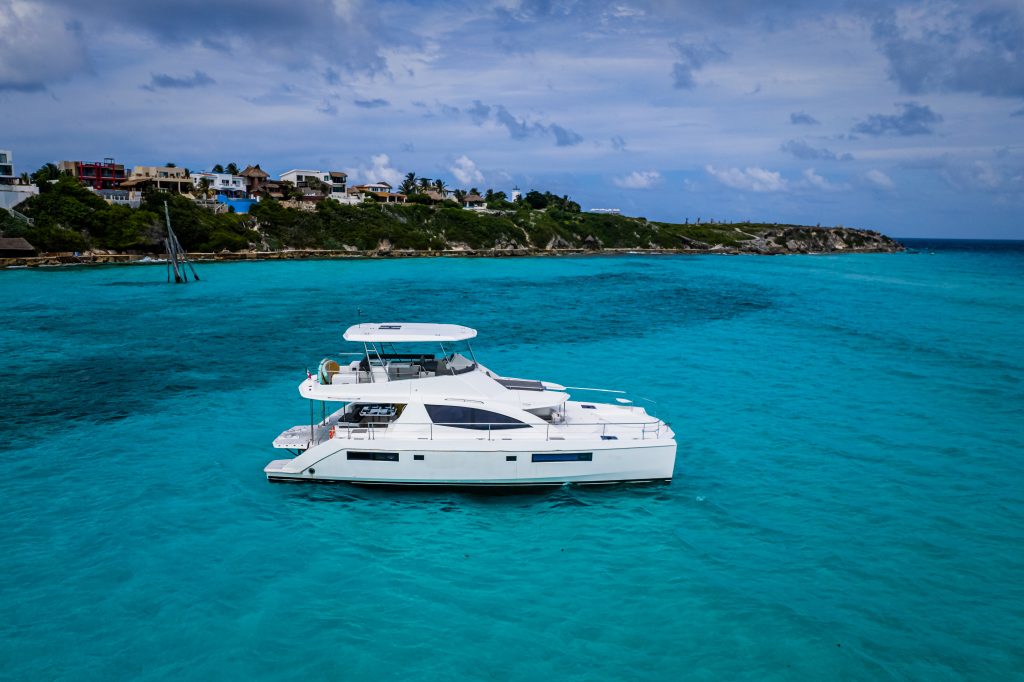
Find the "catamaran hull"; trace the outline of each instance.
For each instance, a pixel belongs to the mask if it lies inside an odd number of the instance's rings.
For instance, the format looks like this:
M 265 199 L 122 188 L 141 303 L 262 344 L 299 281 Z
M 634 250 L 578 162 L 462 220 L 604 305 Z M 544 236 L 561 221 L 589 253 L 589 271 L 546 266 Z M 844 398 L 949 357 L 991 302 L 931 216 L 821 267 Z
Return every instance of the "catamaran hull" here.
M 570 452 L 547 449 L 504 449 L 492 448 L 470 451 L 419 450 L 381 447 L 377 442 L 368 447 L 336 445 L 332 442 L 322 444 L 293 459 L 271 461 L 264 470 L 269 481 L 280 482 L 339 483 L 399 487 L 422 486 L 428 487 L 525 488 L 577 484 L 586 485 L 634 482 L 670 481 L 673 476 L 676 451 L 675 441 L 662 439 L 656 444 L 614 448 L 580 447 Z

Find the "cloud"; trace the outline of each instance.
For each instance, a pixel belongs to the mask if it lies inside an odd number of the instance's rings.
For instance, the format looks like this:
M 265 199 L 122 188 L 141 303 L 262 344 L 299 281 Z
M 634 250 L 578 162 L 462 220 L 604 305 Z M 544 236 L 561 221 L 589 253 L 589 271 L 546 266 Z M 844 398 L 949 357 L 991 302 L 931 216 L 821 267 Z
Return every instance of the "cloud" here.
M 992 194 L 1001 194 L 1018 200 L 1024 188 L 1024 166 L 1018 158 L 997 154 L 997 159 L 995 163 L 985 160 L 975 160 L 969 163 L 959 162 L 949 162 L 941 173 L 941 177 L 952 187 L 960 192 L 980 192 Z
M 936 91 L 976 93 L 989 96 L 1024 97 L 1024 4 L 1012 2 L 949 3 L 945 5 L 936 3 L 927 5 L 927 15 L 920 11 L 887 11 L 875 19 L 872 26 L 872 38 L 888 61 L 890 79 L 896 82 L 903 92 L 914 94 Z
M 67 18 L 64 12 L 32 3 L 13 0 L 0 0 L 0 91 L 28 93 L 45 91 L 48 85 L 64 81 L 90 69 L 90 61 L 85 47 L 86 41 L 80 23 Z
M 448 168 L 453 175 L 458 183 L 462 185 L 470 186 L 484 183 L 484 176 L 473 161 L 467 155 L 462 155 L 454 161 L 453 165 Z
M 538 124 L 528 124 L 524 119 L 517 117 L 512 114 L 502 105 L 495 106 L 495 118 L 497 122 L 506 128 L 509 134 L 512 139 L 521 140 L 527 138 L 531 132 L 538 131 L 543 131 L 543 127 Z
M 872 114 L 865 120 L 857 124 L 852 128 L 852 132 L 877 136 L 888 134 L 907 136 L 933 133 L 932 125 L 940 122 L 944 119 L 927 105 L 921 105 L 915 102 L 905 102 L 896 104 L 902 111 L 898 114 L 894 115 Z
M 871 185 L 877 188 L 888 190 L 895 188 L 895 184 L 889 176 L 880 170 L 873 169 L 866 172 L 863 177 Z
M 370 183 L 383 181 L 395 187 L 399 186 L 404 178 L 404 173 L 391 166 L 388 154 L 381 153 L 371 157 L 371 163 L 369 167 L 364 167 L 345 169 L 351 178 L 360 178 L 362 182 Z
M 812 116 L 802 111 L 800 112 L 794 112 L 790 114 L 790 122 L 795 125 L 818 125 L 821 123 Z
M 466 110 L 473 122 L 478 125 L 491 121 L 505 128 L 512 139 L 521 141 L 535 135 L 552 134 L 554 138 L 556 146 L 574 146 L 580 144 L 584 139 L 582 135 L 575 131 L 555 123 L 547 124 L 536 121 L 531 121 L 512 113 L 503 105 L 487 105 L 476 99 L 471 107 Z
M 846 161 L 853 160 L 853 156 L 847 152 L 839 155 L 826 148 L 816 148 L 809 145 L 806 141 L 800 140 L 791 140 L 781 145 L 780 149 L 792 155 L 796 158 L 806 160 L 839 160 Z
M 146 90 L 154 91 L 158 89 L 190 89 L 215 84 L 215 80 L 203 71 L 195 70 L 191 76 L 180 77 L 174 77 L 164 73 L 156 74 L 152 74 L 150 83 L 141 87 Z
M 332 116 L 336 116 L 338 113 L 338 109 L 336 105 L 328 99 L 324 98 L 321 103 L 316 109 L 320 112 Z
M 478 100 L 474 100 L 473 106 L 466 110 L 473 122 L 477 125 L 481 125 L 489 118 L 491 111 L 491 107 L 482 103 Z
M 387 107 L 391 104 L 388 100 L 381 98 L 374 98 L 376 99 L 364 100 L 354 100 L 353 103 L 357 107 L 369 109 Z
M 768 192 L 779 192 L 788 190 L 788 183 L 779 172 L 771 171 L 758 167 L 749 167 L 743 170 L 738 168 L 718 169 L 711 165 L 706 165 L 705 169 L 707 173 L 726 186 L 736 189 L 763 193 Z
M 626 141 L 622 136 L 616 135 L 612 136 L 610 141 L 613 149 L 616 151 L 625 151 L 626 147 Z
M 709 63 L 725 60 L 729 55 L 715 44 L 708 41 L 701 43 L 686 43 L 678 41 L 672 45 L 677 53 L 678 59 L 673 65 L 672 69 L 673 85 L 676 89 L 692 89 L 696 86 L 695 73 Z
M 549 128 L 555 137 L 556 142 L 556 146 L 573 146 L 578 144 L 583 141 L 583 137 L 576 132 L 565 128 L 556 124 L 551 124 Z
M 803 179 L 802 183 L 805 187 L 817 189 L 822 191 L 831 192 L 839 191 L 848 189 L 848 186 L 844 184 L 836 184 L 831 182 L 824 177 L 816 173 L 813 168 L 808 168 L 803 171 Z
M 324 69 L 323 75 L 325 82 L 330 85 L 339 85 L 341 82 L 340 74 L 332 67 L 329 66 Z
M 1024 108 L 1014 111 L 1009 115 L 1012 117 L 1024 117 Z
M 82 17 L 87 25 L 154 39 L 158 44 L 175 47 L 197 45 L 229 54 L 250 53 L 259 61 L 280 63 L 292 69 L 314 69 L 321 73 L 327 65 L 342 72 L 370 74 L 387 72 L 387 63 L 382 51 L 387 47 L 419 44 L 416 36 L 393 22 L 386 21 L 382 13 L 353 11 L 354 0 L 313 0 L 297 3 L 283 3 L 278 0 L 247 0 L 243 12 L 236 2 L 209 3 L 204 0 L 178 0 L 174 3 L 140 2 L 136 0 L 107 0 L 90 4 L 85 12 L 81 0 L 35 0 L 44 13 L 66 10 Z
M 634 171 L 624 176 L 614 178 L 613 183 L 620 188 L 631 189 L 649 189 L 660 183 L 662 179 L 661 174 L 657 171 Z

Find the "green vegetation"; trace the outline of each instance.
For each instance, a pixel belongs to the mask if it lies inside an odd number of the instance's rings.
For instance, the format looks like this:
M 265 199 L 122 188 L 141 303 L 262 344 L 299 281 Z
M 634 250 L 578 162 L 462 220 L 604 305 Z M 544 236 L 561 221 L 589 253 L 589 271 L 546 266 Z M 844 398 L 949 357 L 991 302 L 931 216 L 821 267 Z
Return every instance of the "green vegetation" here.
M 532 191 L 513 203 L 504 193 L 488 190 L 484 196 L 489 212 L 468 211 L 449 199 L 436 204 L 423 193 L 427 190 L 444 192 L 444 183 L 409 174 L 401 185 L 409 191 L 409 204 L 384 204 L 371 200 L 355 207 L 324 199 L 311 210 L 299 210 L 268 198 L 252 206 L 250 214 L 216 213 L 182 196 L 157 192 L 147 193 L 138 209 L 110 205 L 69 176 L 51 177 L 56 168 L 45 167 L 36 172 L 41 193 L 20 205 L 18 210 L 35 220 L 32 226 L 0 212 L 0 236 L 25 237 L 42 252 L 101 250 L 161 252 L 164 233 L 163 205 L 168 202 L 172 224 L 183 246 L 191 252 L 302 249 L 403 249 L 420 250 L 522 248 L 710 249 L 717 246 L 765 252 L 788 251 L 787 242 L 807 242 L 803 250 L 829 250 L 827 230 L 791 225 L 748 223 L 670 223 L 649 221 L 641 217 L 584 213 L 570 197 Z M 877 236 L 846 230 L 847 246 L 871 248 L 878 245 Z
M 259 235 L 246 227 L 245 217 L 233 214 L 214 214 L 184 197 L 159 193 L 147 194 L 139 209 L 111 205 L 69 176 L 59 175 L 52 184 L 48 179 L 39 182 L 40 194 L 27 200 L 17 207 L 20 212 L 33 219 L 33 226 L 7 217 L 0 227 L 5 237 L 24 237 L 42 252 L 83 251 L 96 248 L 120 251 L 161 251 L 164 233 L 163 200 L 168 200 L 172 221 L 182 243 L 187 249 L 204 251 L 246 249 L 251 241 L 259 241 Z

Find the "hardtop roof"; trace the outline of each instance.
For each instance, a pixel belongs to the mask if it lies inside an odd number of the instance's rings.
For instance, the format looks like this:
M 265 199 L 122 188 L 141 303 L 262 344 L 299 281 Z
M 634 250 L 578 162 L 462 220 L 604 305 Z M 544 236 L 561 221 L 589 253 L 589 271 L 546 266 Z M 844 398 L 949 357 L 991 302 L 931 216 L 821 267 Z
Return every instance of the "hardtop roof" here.
M 394 343 L 417 342 L 451 342 L 471 339 L 477 336 L 476 330 L 461 325 L 425 323 L 388 322 L 384 323 L 363 323 L 354 325 L 347 329 L 343 336 L 346 341 L 357 342 L 389 342 Z

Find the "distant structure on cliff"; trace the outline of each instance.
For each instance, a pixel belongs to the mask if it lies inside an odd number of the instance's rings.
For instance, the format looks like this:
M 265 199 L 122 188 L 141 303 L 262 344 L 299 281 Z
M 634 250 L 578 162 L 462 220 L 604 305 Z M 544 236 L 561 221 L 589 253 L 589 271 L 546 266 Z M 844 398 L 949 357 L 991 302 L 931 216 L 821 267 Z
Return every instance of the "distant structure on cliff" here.
M 0 209 L 13 209 L 17 204 L 38 193 L 36 185 L 24 182 L 15 172 L 12 151 L 0 148 Z
M 618 208 L 593 208 L 586 211 L 589 213 L 598 214 L 617 215 L 621 215 L 621 210 Z

